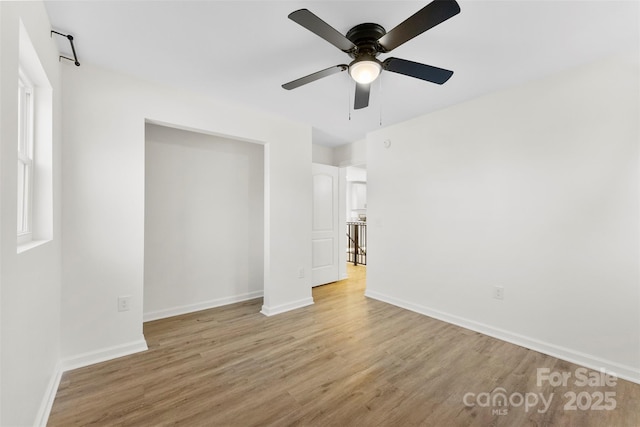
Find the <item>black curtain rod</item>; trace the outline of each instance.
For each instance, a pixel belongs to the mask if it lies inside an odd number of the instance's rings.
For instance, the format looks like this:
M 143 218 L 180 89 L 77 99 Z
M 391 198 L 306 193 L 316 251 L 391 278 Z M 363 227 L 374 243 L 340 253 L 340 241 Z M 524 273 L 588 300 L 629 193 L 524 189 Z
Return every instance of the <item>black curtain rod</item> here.
M 58 32 L 54 30 L 51 30 L 51 37 L 53 33 L 54 34 L 55 34 L 65 37 L 69 40 L 73 54 L 74 58 L 69 58 L 65 56 L 60 55 L 58 59 L 65 59 L 71 61 L 73 61 L 76 66 L 80 66 L 80 64 L 78 61 L 73 41 L 74 39 L 72 35 L 68 35 Z

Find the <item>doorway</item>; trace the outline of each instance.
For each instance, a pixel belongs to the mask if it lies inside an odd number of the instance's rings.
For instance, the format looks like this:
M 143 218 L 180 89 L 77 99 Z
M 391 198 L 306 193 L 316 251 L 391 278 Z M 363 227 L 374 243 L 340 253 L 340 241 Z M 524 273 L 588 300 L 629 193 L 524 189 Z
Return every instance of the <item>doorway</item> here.
M 366 165 L 359 165 L 345 167 L 346 195 L 346 210 L 345 214 L 346 218 L 346 243 L 347 263 L 355 265 L 367 265 L 367 175 Z
M 313 163 L 312 167 L 313 183 L 312 236 L 312 287 L 326 284 L 349 278 L 349 273 L 354 270 L 350 267 L 366 266 L 367 262 L 366 244 L 367 240 L 366 213 L 367 208 L 366 165 L 342 167 Z
M 145 196 L 144 321 L 159 319 L 264 296 L 264 145 L 252 143 L 147 123 L 145 127 Z

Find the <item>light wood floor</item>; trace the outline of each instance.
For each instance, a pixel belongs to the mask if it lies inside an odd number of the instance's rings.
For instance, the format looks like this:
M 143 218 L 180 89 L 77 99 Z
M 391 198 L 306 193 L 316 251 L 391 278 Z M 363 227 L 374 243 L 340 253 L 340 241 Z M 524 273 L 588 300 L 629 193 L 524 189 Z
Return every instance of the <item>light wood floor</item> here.
M 49 420 L 49 426 L 145 426 L 168 425 L 197 426 L 279 426 L 294 425 L 383 426 L 640 426 L 640 386 L 621 380 L 613 387 L 556 387 L 536 385 L 536 368 L 549 368 L 551 372 L 575 372 L 578 366 L 364 297 L 365 267 L 349 267 L 352 279 L 313 289 L 315 305 L 269 318 L 259 314 L 261 299 L 144 324 L 149 351 L 65 373 L 58 391 Z M 498 387 L 504 388 L 508 396 L 518 393 L 542 393 L 547 400 L 554 393 L 549 410 L 540 414 L 541 404 L 526 411 L 523 406 L 509 408 L 506 415 L 493 414 L 492 410 L 506 407 L 467 406 L 463 401 L 466 393 L 468 403 L 475 403 L 479 393 L 492 391 Z M 573 391 L 577 393 L 615 392 L 616 410 L 564 410 L 565 404 L 571 403 L 564 393 Z

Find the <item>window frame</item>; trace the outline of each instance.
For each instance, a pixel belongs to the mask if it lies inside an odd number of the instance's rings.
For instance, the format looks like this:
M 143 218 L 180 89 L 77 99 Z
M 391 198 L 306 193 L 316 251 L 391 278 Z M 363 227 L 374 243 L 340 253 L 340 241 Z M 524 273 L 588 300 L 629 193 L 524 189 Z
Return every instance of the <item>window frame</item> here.
M 35 106 L 34 97 L 35 91 L 32 81 L 20 67 L 18 81 L 18 138 L 17 157 L 18 161 L 17 168 L 17 225 L 17 245 L 28 243 L 33 240 L 33 208 L 34 158 Z

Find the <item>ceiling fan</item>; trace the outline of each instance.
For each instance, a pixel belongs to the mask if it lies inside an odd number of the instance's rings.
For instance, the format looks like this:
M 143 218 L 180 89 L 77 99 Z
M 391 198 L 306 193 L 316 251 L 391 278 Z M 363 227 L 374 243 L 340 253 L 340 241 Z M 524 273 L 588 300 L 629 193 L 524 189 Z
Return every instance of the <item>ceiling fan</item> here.
M 307 9 L 300 9 L 289 14 L 288 18 L 309 30 L 349 55 L 353 60 L 348 64 L 340 64 L 311 74 L 282 85 L 284 89 L 291 90 L 325 77 L 348 70 L 356 85 L 354 109 L 361 109 L 367 107 L 369 102 L 370 83 L 377 79 L 382 70 L 394 72 L 438 84 L 443 84 L 453 75 L 453 71 L 398 58 L 390 57 L 381 62 L 377 57 L 380 53 L 387 53 L 429 29 L 447 20 L 460 12 L 460 8 L 456 0 L 434 0 L 423 8 L 388 32 L 381 25 L 374 23 L 365 23 L 357 25 L 349 30 L 346 37 Z

